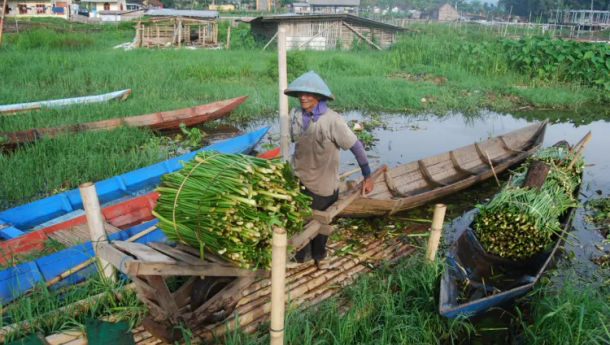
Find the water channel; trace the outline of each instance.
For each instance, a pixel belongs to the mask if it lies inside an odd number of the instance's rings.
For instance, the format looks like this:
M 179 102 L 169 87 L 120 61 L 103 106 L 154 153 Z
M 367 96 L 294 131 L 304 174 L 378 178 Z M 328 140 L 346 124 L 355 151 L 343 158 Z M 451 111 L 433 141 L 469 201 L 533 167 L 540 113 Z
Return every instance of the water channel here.
M 376 140 L 373 147 L 367 151 L 370 162 L 379 161 L 387 164 L 391 167 L 467 145 L 520 128 L 548 117 L 553 119 L 547 128 L 543 146 L 549 146 L 563 139 L 574 145 L 590 130 L 593 136 L 583 152 L 586 163 L 579 203 L 583 204 L 590 198 L 610 196 L 610 176 L 607 172 L 610 168 L 610 124 L 608 115 L 597 116 L 598 119 L 572 121 L 570 115 L 558 116 L 556 111 L 525 113 L 516 116 L 484 110 L 478 114 L 468 116 L 458 113 L 444 115 L 375 114 L 385 124 L 370 131 Z M 578 270 L 585 273 L 594 267 L 589 258 L 603 254 L 595 245 L 600 245 L 603 238 L 584 218 L 585 211 L 582 207 L 577 210 L 573 223 L 571 243 L 566 244 L 565 253 L 574 252 L 563 257 L 572 257 L 574 262 L 581 266 Z M 445 228 L 445 242 L 450 243 L 457 237 L 472 218 L 471 211 L 477 202 L 482 202 L 499 190 L 495 183 L 489 182 L 471 188 L 460 195 L 443 200 L 448 203 L 460 203 L 458 210 L 464 210 L 464 214 L 453 219 Z M 277 143 L 279 139 L 279 124 L 277 119 L 249 123 L 248 130 L 265 125 L 272 125 L 271 129 L 263 141 Z M 342 113 L 348 122 L 355 121 L 361 122 L 370 120 L 372 115 L 357 111 L 347 111 Z M 341 171 L 353 170 L 356 165 L 352 154 L 348 151 L 341 151 Z M 610 250 L 610 246 L 606 245 L 604 251 Z M 502 176 L 507 179 L 508 172 Z

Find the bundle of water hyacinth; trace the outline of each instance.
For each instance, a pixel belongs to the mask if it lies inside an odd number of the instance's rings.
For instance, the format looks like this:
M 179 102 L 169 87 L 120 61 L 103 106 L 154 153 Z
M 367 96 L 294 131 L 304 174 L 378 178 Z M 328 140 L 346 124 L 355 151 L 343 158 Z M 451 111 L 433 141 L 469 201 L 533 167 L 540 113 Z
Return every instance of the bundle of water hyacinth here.
M 524 163 L 517 171 L 504 189 L 494 196 L 488 204 L 483 206 L 479 205 L 479 212 L 473 221 L 472 228 L 483 246 L 488 252 L 508 259 L 524 259 L 551 246 L 557 237 L 561 235 L 560 217 L 571 207 L 577 206 L 577 200 L 574 194 L 581 182 L 581 174 L 584 163 L 580 157 L 571 169 L 567 168 L 570 159 L 565 159 L 569 151 L 566 147 L 549 147 L 539 151 Z M 526 188 L 522 186 L 529 165 L 532 160 L 542 161 L 551 167 L 541 187 Z
M 309 206 L 311 198 L 300 192 L 299 183 L 292 174 L 288 165 L 275 160 L 268 160 L 240 154 L 224 154 L 209 151 L 199 153 L 180 170 L 163 176 L 161 186 L 156 189 L 160 194 L 153 214 L 158 218 L 161 229 L 171 239 L 199 248 L 202 258 L 208 250 L 244 268 L 269 268 L 271 259 L 271 248 L 272 226 L 277 225 L 284 228 L 290 234 L 300 231 L 304 220 L 311 212 Z

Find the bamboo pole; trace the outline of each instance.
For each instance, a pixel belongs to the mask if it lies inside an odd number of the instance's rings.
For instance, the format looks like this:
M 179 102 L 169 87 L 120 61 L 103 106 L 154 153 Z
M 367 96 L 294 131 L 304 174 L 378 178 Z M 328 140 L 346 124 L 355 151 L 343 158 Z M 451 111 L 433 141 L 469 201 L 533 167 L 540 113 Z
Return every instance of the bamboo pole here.
M 103 224 L 103 217 L 101 213 L 100 207 L 95 185 L 91 182 L 87 182 L 80 185 L 79 189 L 86 215 L 87 222 L 90 233 L 91 234 L 92 246 L 97 257 L 97 243 L 108 243 L 108 239 Z M 105 260 L 98 257 L 98 270 L 103 277 L 113 281 L 115 280 L 114 268 Z
M 4 19 L 5 15 L 6 5 L 7 0 L 5 0 L 3 1 L 2 10 L 2 14 L 0 18 L 0 49 L 1 47 L 2 42 L 2 38 Z
M 589 132 L 583 142 L 579 149 L 572 159 L 567 167 L 568 170 L 572 168 L 575 163 L 580 155 L 581 155 L 586 145 L 590 139 L 591 135 L 591 132 Z
M 227 29 L 227 38 L 226 49 L 230 49 L 230 45 L 231 31 L 231 25 L 229 25 Z
M 430 236 L 428 242 L 427 249 L 425 255 L 426 262 L 430 263 L 430 262 L 434 261 L 440 240 L 443 224 L 444 216 L 445 218 L 446 206 L 443 204 L 436 204 L 433 216 L 432 224 L 430 230 Z
M 591 131 L 588 132 L 588 133 L 573 146 L 570 149 L 566 155 L 562 160 L 562 162 L 567 160 L 574 152 L 576 149 L 582 145 L 586 145 L 587 144 L 591 137 Z
M 491 170 L 498 186 L 499 188 L 501 185 L 501 184 L 495 171 L 495 169 L 487 151 L 485 151 L 486 156 Z
M 280 125 L 280 141 L 281 157 L 282 161 L 289 161 L 289 146 L 290 148 L 289 133 L 288 96 L 284 94 L 284 91 L 287 87 L 287 75 L 286 52 L 286 29 L 280 23 L 278 30 L 278 68 L 279 90 L 279 103 Z
M 286 263 L 286 255 L 287 235 L 285 230 L 275 226 L 273 233 L 272 244 L 272 268 L 271 277 L 272 281 L 271 298 L 271 311 L 270 334 L 270 345 L 283 345 L 284 341 L 284 324 L 285 302 L 285 285 Z

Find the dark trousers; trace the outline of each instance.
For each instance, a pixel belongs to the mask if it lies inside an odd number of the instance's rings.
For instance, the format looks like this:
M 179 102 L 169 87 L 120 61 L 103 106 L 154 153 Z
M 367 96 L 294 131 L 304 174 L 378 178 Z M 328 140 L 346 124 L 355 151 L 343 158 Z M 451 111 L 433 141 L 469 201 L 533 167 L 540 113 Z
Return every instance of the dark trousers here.
M 311 258 L 315 260 L 320 260 L 325 258 L 326 254 L 326 244 L 328 236 L 319 234 L 314 238 L 303 248 L 294 255 L 297 262 L 304 262 L 308 254 L 311 254 Z M 336 201 L 338 200 L 338 190 L 329 196 L 320 196 L 306 189 L 302 192 L 313 198 L 311 205 L 312 210 L 317 210 L 324 211 Z

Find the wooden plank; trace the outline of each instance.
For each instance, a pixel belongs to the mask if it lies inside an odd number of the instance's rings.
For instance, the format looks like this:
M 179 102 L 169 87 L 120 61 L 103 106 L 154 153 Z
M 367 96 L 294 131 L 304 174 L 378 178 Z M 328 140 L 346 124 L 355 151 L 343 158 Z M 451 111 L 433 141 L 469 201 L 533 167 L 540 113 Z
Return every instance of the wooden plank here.
M 156 292 L 156 300 L 158 301 L 159 305 L 164 311 L 168 318 L 173 322 L 178 321 L 178 308 L 172 294 L 169 289 L 163 277 L 161 276 L 148 276 L 146 278 L 150 284 L 150 285 Z
M 394 180 L 391 176 L 389 170 L 386 170 L 384 173 L 385 183 L 392 196 L 397 197 L 403 197 L 407 196 L 407 195 L 399 191 L 396 185 Z
M 178 308 L 182 308 L 186 306 L 190 303 L 190 298 L 192 289 L 195 282 L 199 277 L 194 276 L 189 278 L 181 287 L 172 294 L 174 298 L 178 307 Z
M 123 273 L 134 275 L 186 275 L 227 276 L 242 276 L 246 277 L 263 276 L 267 275 L 267 271 L 263 270 L 249 270 L 237 267 L 238 266 L 227 264 L 218 264 L 214 263 L 194 266 L 178 263 L 173 264 L 169 263 L 146 263 L 139 261 L 131 264 L 126 272 Z
M 147 245 L 152 248 L 177 260 L 184 262 L 188 264 L 197 266 L 205 264 L 205 262 L 197 257 L 179 250 L 166 244 L 159 242 L 148 242 Z
M 97 246 L 97 255 L 101 258 L 107 261 L 122 272 L 126 274 L 134 274 L 134 270 L 137 270 L 137 263 L 139 262 L 129 255 L 124 253 L 117 249 L 111 244 L 107 243 L 99 243 Z
M 176 263 L 176 260 L 173 259 L 143 244 L 139 243 L 132 243 L 124 241 L 113 241 L 113 245 L 117 248 L 136 257 L 138 259 L 143 261 L 147 263 Z
M 156 296 L 156 293 L 154 288 L 150 286 L 150 285 L 147 281 L 136 276 L 133 276 L 129 278 L 135 283 L 136 287 L 139 291 L 141 293 L 147 297 L 149 298 L 153 298 L 153 300 Z
M 504 140 L 504 136 L 500 135 L 498 137 L 504 149 L 513 153 L 520 153 L 524 151 L 516 149 L 515 149 L 509 146 L 505 139 Z
M 358 32 L 358 31 L 348 24 L 346 22 L 342 21 L 342 24 L 355 33 L 356 35 L 364 40 L 372 46 L 379 50 L 383 50 L 380 47 L 364 36 Z
M 254 282 L 253 277 L 243 277 L 234 280 L 226 287 L 203 304 L 193 312 L 194 320 L 198 320 L 206 318 L 209 315 L 224 307 L 234 307 L 241 297 L 241 291 Z
M 176 244 L 176 249 L 184 252 L 189 253 L 198 258 L 200 257 L 200 253 L 198 249 L 192 247 L 181 243 Z M 227 263 L 227 261 L 217 256 L 210 252 L 205 251 L 207 252 L 204 252 L 204 260 L 207 261 L 225 264 Z
M 299 250 L 306 246 L 314 237 L 318 235 L 321 223 L 315 219 L 310 221 L 303 227 L 302 231 L 295 235 L 291 237 L 288 241 L 288 246 L 292 246 L 295 247 L 295 251 Z

